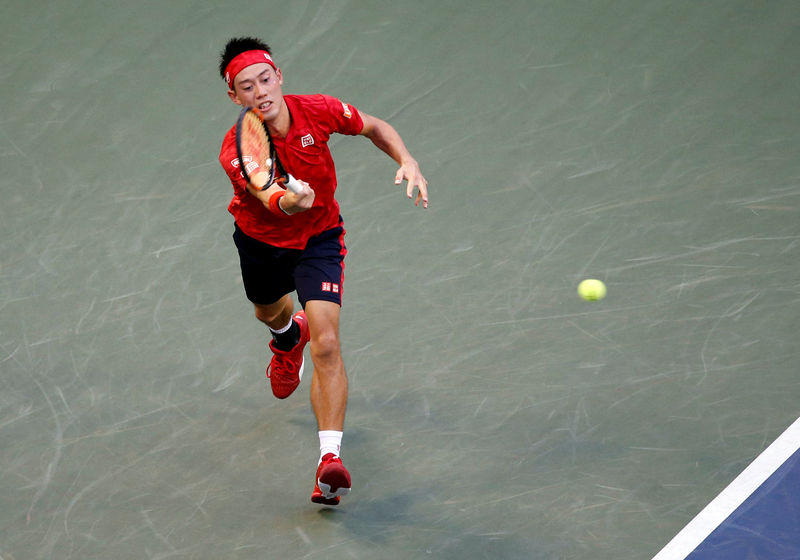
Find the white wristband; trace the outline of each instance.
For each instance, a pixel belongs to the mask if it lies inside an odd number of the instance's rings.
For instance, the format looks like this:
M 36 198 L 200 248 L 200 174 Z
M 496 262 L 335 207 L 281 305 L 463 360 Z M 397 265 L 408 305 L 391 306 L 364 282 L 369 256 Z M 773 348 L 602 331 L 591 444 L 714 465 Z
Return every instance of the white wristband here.
M 285 214 L 288 216 L 292 215 L 284 209 L 281 204 L 281 200 L 283 200 L 283 196 L 282 196 L 278 199 L 277 204 L 278 208 Z

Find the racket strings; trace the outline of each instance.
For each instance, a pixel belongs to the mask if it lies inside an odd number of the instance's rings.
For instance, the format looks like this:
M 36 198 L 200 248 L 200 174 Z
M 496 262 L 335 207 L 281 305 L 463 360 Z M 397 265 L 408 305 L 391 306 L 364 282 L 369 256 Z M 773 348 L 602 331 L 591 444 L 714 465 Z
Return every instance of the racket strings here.
M 249 113 L 243 124 L 243 144 L 247 154 L 255 158 L 259 165 L 265 165 L 270 156 L 270 142 L 264 130 L 261 122 L 256 116 Z
M 251 110 L 245 113 L 241 122 L 241 132 L 239 140 L 242 154 L 247 161 L 242 162 L 248 181 L 252 172 L 261 171 L 269 174 L 267 185 L 271 184 L 275 177 L 274 155 L 272 153 L 272 147 L 267 132 L 261 119 Z

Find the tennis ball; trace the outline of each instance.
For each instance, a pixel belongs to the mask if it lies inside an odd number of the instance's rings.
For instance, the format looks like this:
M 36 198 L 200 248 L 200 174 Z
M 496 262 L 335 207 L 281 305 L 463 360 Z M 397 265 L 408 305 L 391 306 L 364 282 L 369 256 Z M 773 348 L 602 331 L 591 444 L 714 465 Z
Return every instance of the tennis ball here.
M 579 283 L 577 291 L 581 298 L 588 301 L 595 301 L 603 299 L 607 292 L 606 286 L 602 281 L 595 279 L 586 279 Z

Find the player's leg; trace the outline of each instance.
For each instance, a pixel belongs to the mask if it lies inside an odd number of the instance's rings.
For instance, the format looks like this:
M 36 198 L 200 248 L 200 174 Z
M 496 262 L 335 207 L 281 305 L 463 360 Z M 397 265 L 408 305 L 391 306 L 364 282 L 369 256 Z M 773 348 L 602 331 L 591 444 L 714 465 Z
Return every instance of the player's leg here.
M 294 305 L 290 296 L 286 294 L 273 304 L 266 305 L 254 303 L 256 318 L 268 326 L 272 339 L 269 346 L 273 354 L 266 372 L 274 396 L 281 399 L 289 397 L 299 385 L 304 371 L 304 360 L 303 353 L 305 346 L 309 339 L 308 327 L 304 311 L 293 314 Z
M 268 327 L 273 339 L 273 345 L 277 350 L 288 351 L 295 347 L 302 337 L 302 329 L 294 317 L 294 304 L 290 295 L 286 294 L 275 303 L 266 305 L 254 303 L 256 318 Z
M 263 323 L 273 331 L 278 331 L 285 327 L 289 322 L 293 314 L 294 305 L 292 299 L 289 294 L 285 294 L 278 301 L 271 304 L 262 304 L 254 303 L 255 315 L 257 319 Z
M 351 481 L 349 473 L 342 463 L 339 454 L 346 410 L 348 390 L 348 383 L 341 352 L 339 333 L 339 322 L 340 308 L 338 304 L 327 301 L 312 301 L 305 303 L 311 340 L 310 351 L 314 367 L 314 371 L 311 384 L 311 402 L 318 424 L 321 452 L 311 499 L 315 503 L 330 505 L 338 505 L 340 497 L 350 493 Z
M 310 240 L 295 271 L 295 280 L 298 296 L 303 303 L 308 321 L 310 340 L 310 353 L 315 368 L 311 384 L 311 403 L 318 423 L 320 446 L 320 456 L 312 499 L 316 503 L 334 505 L 339 503 L 340 496 L 349 493 L 351 485 L 349 473 L 339 458 L 347 401 L 348 383 L 341 352 L 339 326 L 345 250 L 343 229 L 340 225 Z
M 273 339 L 269 345 L 273 355 L 266 371 L 274 395 L 279 398 L 287 398 L 299 385 L 303 372 L 303 349 L 308 340 L 308 330 L 303 312 L 293 315 L 293 303 L 289 294 L 295 289 L 293 271 L 301 251 L 277 248 L 261 242 L 246 235 L 237 227 L 233 237 L 239 253 L 242 277 L 247 298 L 253 303 L 257 319 L 268 326 Z
M 341 351 L 339 332 L 340 306 L 328 301 L 307 301 L 306 306 L 306 313 L 308 320 L 310 335 L 310 351 L 314 367 L 314 373 L 311 384 L 311 401 L 320 431 L 343 431 L 348 391 L 348 383 Z

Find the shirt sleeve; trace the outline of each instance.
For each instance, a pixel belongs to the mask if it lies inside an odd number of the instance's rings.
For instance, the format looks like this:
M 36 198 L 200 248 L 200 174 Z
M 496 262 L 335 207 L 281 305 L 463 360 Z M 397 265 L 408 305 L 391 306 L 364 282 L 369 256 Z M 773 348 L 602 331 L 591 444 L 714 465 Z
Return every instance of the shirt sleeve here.
M 235 139 L 235 134 L 232 129 L 225 137 L 221 147 L 219 159 L 221 165 L 230 180 L 235 193 L 240 194 L 247 192 L 246 186 L 246 182 L 242 175 L 240 168 L 240 163 L 236 154 Z
M 329 96 L 324 96 L 332 123 L 332 132 L 347 135 L 359 135 L 363 129 L 363 121 L 359 112 L 354 106 L 337 98 Z

